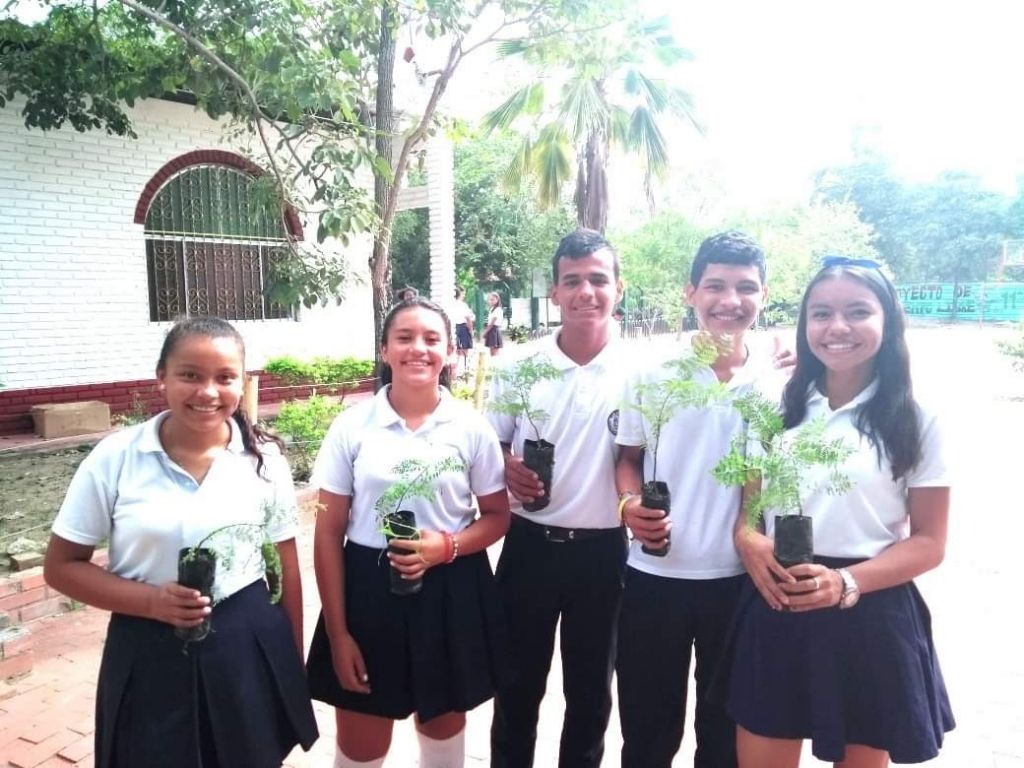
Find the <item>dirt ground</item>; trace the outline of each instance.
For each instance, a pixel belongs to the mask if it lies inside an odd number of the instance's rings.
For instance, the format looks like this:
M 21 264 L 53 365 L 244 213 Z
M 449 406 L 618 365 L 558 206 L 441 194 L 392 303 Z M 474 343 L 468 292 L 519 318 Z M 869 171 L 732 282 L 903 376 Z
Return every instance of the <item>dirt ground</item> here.
M 76 469 L 91 449 L 91 444 L 47 453 L 0 453 L 0 552 L 5 552 L 13 541 L 24 538 L 43 544 L 49 538 L 49 527 Z M 0 569 L 6 567 L 5 556 L 0 563 Z

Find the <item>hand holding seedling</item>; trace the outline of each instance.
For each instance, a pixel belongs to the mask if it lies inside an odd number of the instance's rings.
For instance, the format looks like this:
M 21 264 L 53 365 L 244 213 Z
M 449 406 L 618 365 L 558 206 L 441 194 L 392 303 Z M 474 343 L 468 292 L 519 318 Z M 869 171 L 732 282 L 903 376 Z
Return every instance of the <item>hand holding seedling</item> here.
M 390 545 L 408 552 L 408 554 L 399 554 L 389 551 L 387 556 L 392 566 L 400 572 L 405 579 L 413 579 L 420 578 L 431 567 L 445 562 L 446 552 L 446 542 L 444 534 L 434 531 L 420 529 L 418 539 L 394 539 Z
M 661 550 L 669 544 L 667 538 L 672 526 L 670 517 L 665 514 L 664 510 L 647 508 L 641 504 L 641 497 L 637 495 L 630 499 L 626 504 L 623 510 L 623 519 L 635 538 L 640 540 L 645 547 L 652 550 Z
M 371 692 L 366 666 L 361 651 L 352 635 L 347 632 L 331 644 L 332 658 L 335 673 L 342 687 L 346 690 L 366 694 Z
M 529 503 L 543 495 L 544 487 L 537 474 L 528 468 L 523 462 L 522 457 L 512 455 L 506 452 L 504 456 L 505 462 L 505 478 L 508 489 L 517 500 L 524 503 Z
M 791 596 L 788 609 L 793 612 L 802 612 L 834 607 L 838 604 L 843 591 L 842 577 L 836 571 L 819 564 L 808 563 L 791 566 L 787 571 L 796 581 L 780 585 Z
M 190 628 L 198 626 L 211 613 L 210 598 L 202 595 L 199 591 L 174 582 L 170 582 L 152 589 L 147 608 L 147 617 L 172 625 L 177 628 Z
M 735 536 L 735 545 L 747 572 L 761 595 L 773 610 L 781 610 L 790 605 L 790 598 L 782 584 L 794 583 L 797 579 L 775 559 L 773 541 L 761 532 L 745 525 Z

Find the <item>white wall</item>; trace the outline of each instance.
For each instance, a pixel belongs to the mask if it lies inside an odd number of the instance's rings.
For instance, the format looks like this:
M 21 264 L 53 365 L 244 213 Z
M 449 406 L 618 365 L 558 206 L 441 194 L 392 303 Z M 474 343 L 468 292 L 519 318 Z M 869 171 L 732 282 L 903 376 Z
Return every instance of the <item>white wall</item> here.
M 530 298 L 511 298 L 511 325 L 517 325 L 530 326 Z M 539 303 L 539 324 L 544 325 L 550 323 L 560 323 L 560 311 L 557 305 L 548 298 L 543 298 Z
M 6 388 L 42 387 L 151 377 L 160 344 L 170 323 L 151 323 L 149 317 L 143 226 L 133 223 L 134 210 L 144 186 L 165 163 L 187 152 L 200 149 L 238 150 L 222 139 L 222 126 L 190 106 L 156 100 L 140 102 L 130 113 L 138 139 L 112 137 L 100 132 L 79 133 L 70 128 L 47 132 L 26 129 L 19 114 L 22 101 L 16 100 L 0 110 L 0 380 Z M 249 369 L 260 368 L 267 358 L 287 353 L 304 358 L 319 354 L 373 356 L 372 304 L 368 280 L 350 285 L 344 305 L 302 311 L 299 322 L 287 320 L 236 323 L 247 341 Z M 366 277 L 370 243 L 368 236 L 354 239 L 348 250 L 353 271 Z M 303 221 L 307 240 L 315 238 L 316 222 Z M 324 247 L 342 252 L 336 243 Z

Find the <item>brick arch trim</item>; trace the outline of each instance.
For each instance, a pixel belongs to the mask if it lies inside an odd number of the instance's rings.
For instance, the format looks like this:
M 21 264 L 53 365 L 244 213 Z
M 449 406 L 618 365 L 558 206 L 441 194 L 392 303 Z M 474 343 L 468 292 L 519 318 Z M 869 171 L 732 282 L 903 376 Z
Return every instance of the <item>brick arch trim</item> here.
M 144 224 L 150 206 L 157 193 L 170 178 L 179 172 L 191 166 L 209 164 L 227 166 L 241 170 L 254 177 L 262 176 L 264 171 L 254 163 L 241 155 L 221 150 L 196 150 L 179 156 L 168 162 L 159 169 L 144 187 L 135 208 L 134 223 Z M 295 240 L 303 240 L 303 230 L 301 222 L 296 212 L 291 206 L 286 206 L 285 218 L 289 234 Z

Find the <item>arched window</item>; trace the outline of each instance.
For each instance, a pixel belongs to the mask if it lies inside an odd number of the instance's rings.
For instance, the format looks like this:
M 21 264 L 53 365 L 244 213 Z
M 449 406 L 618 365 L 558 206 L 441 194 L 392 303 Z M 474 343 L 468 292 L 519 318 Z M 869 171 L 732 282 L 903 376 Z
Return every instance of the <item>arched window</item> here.
M 272 205 L 262 204 L 248 160 L 222 152 L 201 152 L 198 164 L 187 165 L 186 157 L 171 162 L 151 182 L 138 206 L 136 221 L 144 214 L 150 321 L 167 321 L 179 316 L 209 314 L 232 320 L 255 320 L 287 318 L 289 309 L 266 298 L 270 265 L 285 253 L 289 239 L 296 235 L 288 231 Z M 233 164 L 201 162 L 214 155 Z

